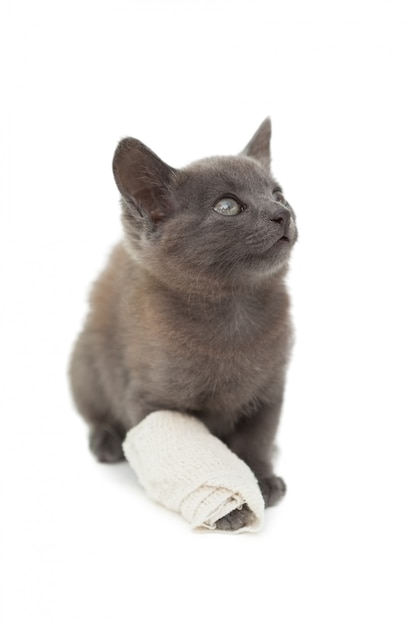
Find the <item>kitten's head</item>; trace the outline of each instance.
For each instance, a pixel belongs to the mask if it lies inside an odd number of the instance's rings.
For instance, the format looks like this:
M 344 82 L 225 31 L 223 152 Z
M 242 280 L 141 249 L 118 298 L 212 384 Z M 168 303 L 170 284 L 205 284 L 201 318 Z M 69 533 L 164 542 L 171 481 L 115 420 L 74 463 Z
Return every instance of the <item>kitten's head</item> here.
M 132 138 L 123 139 L 119 144 L 114 155 L 113 168 L 115 179 L 122 196 L 123 222 L 128 250 L 133 257 L 162 279 L 171 281 L 180 276 L 183 284 L 214 280 L 218 283 L 236 285 L 281 271 L 286 267 L 290 252 L 297 236 L 294 212 L 283 196 L 282 189 L 270 173 L 270 146 L 271 126 L 268 118 L 262 124 L 244 150 L 237 156 L 217 157 L 202 159 L 182 169 L 175 169 L 169 166 L 141 142 Z

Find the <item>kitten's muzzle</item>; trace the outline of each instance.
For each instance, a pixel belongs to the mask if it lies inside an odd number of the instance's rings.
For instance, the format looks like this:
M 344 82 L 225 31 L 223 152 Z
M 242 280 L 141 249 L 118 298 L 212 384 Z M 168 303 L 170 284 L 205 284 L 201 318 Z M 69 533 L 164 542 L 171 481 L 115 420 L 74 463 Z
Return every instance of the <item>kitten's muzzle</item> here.
M 280 228 L 280 239 L 289 239 L 288 234 L 289 236 L 289 227 L 291 218 L 291 214 L 289 210 L 285 208 L 280 208 L 274 215 L 270 220 L 278 224 Z

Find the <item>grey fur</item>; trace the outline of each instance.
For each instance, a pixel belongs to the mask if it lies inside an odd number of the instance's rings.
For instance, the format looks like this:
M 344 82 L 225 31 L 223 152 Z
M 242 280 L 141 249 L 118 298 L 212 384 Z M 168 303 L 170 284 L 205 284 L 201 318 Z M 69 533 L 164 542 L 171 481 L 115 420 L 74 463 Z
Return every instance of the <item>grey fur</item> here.
M 114 177 L 121 193 L 122 218 L 125 234 L 124 241 L 115 248 L 105 269 L 93 287 L 88 317 L 73 351 L 70 367 L 71 388 L 78 410 L 90 426 L 90 446 L 99 461 L 111 462 L 123 459 L 121 443 L 127 431 L 155 409 L 170 409 L 192 414 L 200 419 L 251 467 L 257 477 L 267 506 L 276 503 L 285 491 L 285 483 L 273 474 L 272 450 L 283 399 L 286 370 L 292 343 L 292 332 L 285 278 L 289 256 L 297 235 L 293 210 L 283 198 L 281 189 L 270 173 L 270 122 L 267 118 L 239 156 L 206 158 L 181 169 L 171 168 L 138 140 L 127 138 L 118 143 L 113 162 Z M 215 212 L 212 207 L 221 197 L 235 197 L 244 208 L 238 216 L 224 216 Z M 245 510 L 222 523 L 224 528 L 242 526 Z

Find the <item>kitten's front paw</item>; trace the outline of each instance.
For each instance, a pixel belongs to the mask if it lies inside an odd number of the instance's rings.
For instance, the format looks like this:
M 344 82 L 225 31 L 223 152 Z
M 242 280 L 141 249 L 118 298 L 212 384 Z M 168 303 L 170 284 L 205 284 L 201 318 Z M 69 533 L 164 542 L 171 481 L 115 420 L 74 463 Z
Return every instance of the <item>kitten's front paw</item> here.
M 222 518 L 219 519 L 216 523 L 216 530 L 232 531 L 237 530 L 249 524 L 253 519 L 253 513 L 245 503 L 240 509 L 236 509 L 232 511 Z
M 279 502 L 286 493 L 286 486 L 282 478 L 273 475 L 268 477 L 258 479 L 259 486 L 263 497 L 265 502 L 265 507 L 273 506 Z
M 115 430 L 108 427 L 94 427 L 91 431 L 89 441 L 90 449 L 96 457 L 99 462 L 106 463 L 114 463 L 124 460 L 124 455 L 122 447 L 122 439 L 119 433 Z

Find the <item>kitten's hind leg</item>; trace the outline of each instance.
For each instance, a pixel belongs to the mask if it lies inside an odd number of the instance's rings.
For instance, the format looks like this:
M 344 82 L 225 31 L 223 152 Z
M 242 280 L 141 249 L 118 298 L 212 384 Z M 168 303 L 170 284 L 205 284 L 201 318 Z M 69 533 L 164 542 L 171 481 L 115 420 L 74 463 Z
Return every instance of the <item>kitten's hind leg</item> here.
M 109 399 L 102 384 L 100 384 L 96 363 L 93 358 L 94 346 L 89 340 L 89 335 L 82 334 L 76 345 L 70 362 L 69 375 L 73 397 L 79 412 L 85 420 L 90 428 L 89 441 L 90 450 L 96 457 L 99 462 L 110 463 L 122 461 L 124 457 L 122 446 L 126 433 L 118 419 L 114 416 Z
M 100 463 L 116 463 L 124 460 L 124 455 L 122 447 L 122 443 L 124 439 L 125 434 L 113 426 L 110 426 L 104 423 L 97 423 L 99 424 L 90 425 L 89 444 L 90 449 Z

